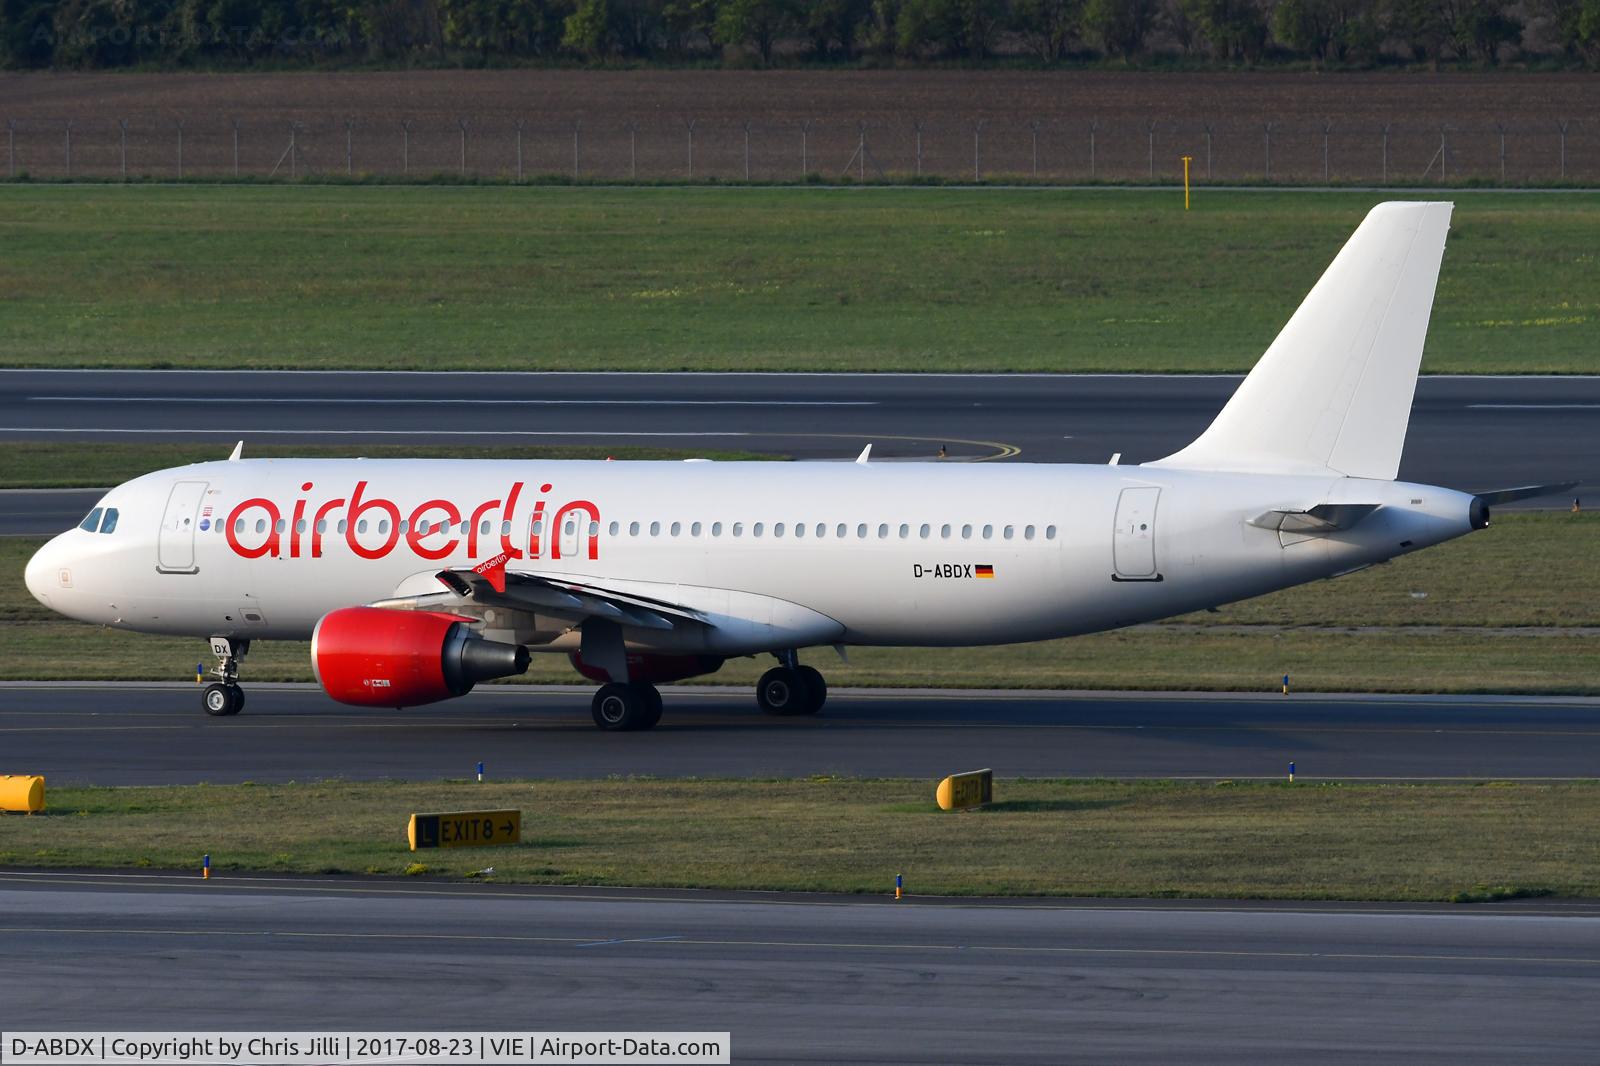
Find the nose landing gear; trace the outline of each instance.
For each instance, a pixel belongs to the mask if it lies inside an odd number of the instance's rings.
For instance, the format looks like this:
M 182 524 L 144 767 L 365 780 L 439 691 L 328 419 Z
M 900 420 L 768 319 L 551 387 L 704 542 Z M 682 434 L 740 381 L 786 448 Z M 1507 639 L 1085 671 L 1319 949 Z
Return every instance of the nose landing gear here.
M 213 716 L 231 716 L 242 712 L 245 700 L 244 692 L 238 683 L 239 663 L 249 650 L 249 641 L 223 636 L 213 636 L 210 641 L 212 650 L 218 660 L 218 665 L 212 672 L 220 679 L 206 686 L 202 695 L 202 706 L 207 714 Z
M 790 650 L 777 655 L 781 665 L 768 670 L 759 681 L 756 693 L 758 705 L 767 713 L 777 716 L 813 715 L 820 711 L 827 699 L 827 686 L 822 674 L 812 667 L 799 665 L 796 651 Z

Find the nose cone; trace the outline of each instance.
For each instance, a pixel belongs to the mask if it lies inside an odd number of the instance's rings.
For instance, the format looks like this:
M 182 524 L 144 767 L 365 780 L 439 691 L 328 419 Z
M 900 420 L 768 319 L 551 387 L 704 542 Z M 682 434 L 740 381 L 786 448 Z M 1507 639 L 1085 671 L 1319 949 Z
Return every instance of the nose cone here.
M 60 542 L 61 538 L 57 537 L 46 543 L 31 558 L 25 568 L 25 583 L 30 593 L 45 606 L 54 609 L 50 596 L 51 591 L 61 586 L 63 554 Z

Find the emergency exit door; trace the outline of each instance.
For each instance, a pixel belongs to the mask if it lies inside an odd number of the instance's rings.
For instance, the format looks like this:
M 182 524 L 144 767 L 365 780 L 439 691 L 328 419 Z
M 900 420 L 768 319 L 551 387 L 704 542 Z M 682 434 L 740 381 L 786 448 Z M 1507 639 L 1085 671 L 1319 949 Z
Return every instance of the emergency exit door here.
M 1160 581 L 1155 558 L 1155 524 L 1161 488 L 1155 487 L 1132 487 L 1123 489 L 1119 497 L 1114 534 L 1114 579 L 1126 581 Z

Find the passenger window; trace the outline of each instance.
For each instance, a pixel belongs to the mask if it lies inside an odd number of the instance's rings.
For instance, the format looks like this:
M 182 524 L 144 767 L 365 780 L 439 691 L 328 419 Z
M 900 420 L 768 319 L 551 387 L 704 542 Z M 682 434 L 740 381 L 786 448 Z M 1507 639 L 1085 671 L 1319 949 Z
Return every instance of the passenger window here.
M 265 532 L 266 527 L 266 523 L 264 519 L 258 519 L 255 524 L 255 532 L 259 534 Z
M 575 522 L 569 519 L 565 524 L 564 529 L 564 533 L 570 537 L 575 531 Z
M 660 525 L 659 521 L 653 521 L 650 525 L 649 530 L 650 536 L 655 537 L 659 535 L 660 531 Z
M 325 519 L 318 519 L 315 526 L 316 532 L 320 534 L 326 532 L 327 524 Z
M 281 534 L 286 530 L 286 521 L 280 518 L 275 523 L 275 531 Z
M 480 536 L 486 537 L 490 534 L 491 524 L 489 520 L 486 519 L 481 522 L 480 529 Z
M 690 530 L 691 536 L 696 537 L 701 536 L 702 528 L 701 522 L 697 521 L 691 524 Z
M 925 523 L 920 526 L 919 533 L 921 539 L 928 539 L 930 535 L 931 530 L 928 524 Z
M 815 531 L 815 535 L 820 538 L 825 536 L 827 528 L 825 523 L 819 523 L 816 524 Z
M 857 530 L 857 535 L 859 539 L 865 539 L 868 534 L 868 529 L 867 525 L 863 523 L 858 525 Z
M 543 524 L 542 519 L 536 519 L 532 521 L 530 531 L 532 536 L 536 537 L 541 535 L 543 531 Z
M 780 538 L 784 536 L 785 524 L 780 522 L 775 524 L 774 529 L 774 536 Z
M 405 519 L 400 521 L 398 529 L 399 533 L 403 535 L 407 534 L 410 529 L 409 519 Z
M 846 537 L 848 532 L 846 523 L 840 523 L 836 526 L 835 533 L 836 537 L 841 539 Z
M 763 523 L 757 521 L 752 528 L 752 535 L 758 538 L 762 536 L 764 527 Z
M 100 523 L 103 511 L 101 507 L 96 507 L 90 512 L 80 524 L 80 529 L 90 532 L 97 532 Z
M 383 519 L 378 522 L 377 531 L 380 534 L 387 534 L 389 531 L 390 524 L 387 519 Z
M 501 531 L 502 537 L 509 537 L 511 533 L 511 521 L 503 521 Z M 386 523 L 380 524 L 380 532 L 386 532 L 387 528 Z
M 639 534 L 640 526 L 637 521 L 629 523 L 628 532 L 630 536 L 636 536 Z
M 949 539 L 953 528 L 948 524 L 941 525 L 940 536 L 944 539 Z
M 1014 531 L 1014 527 L 1010 525 L 1006 525 L 1003 529 L 1003 538 L 1008 540 L 1013 539 Z
M 993 534 L 993 526 L 987 524 L 983 526 L 982 535 L 983 539 L 991 539 Z
M 368 526 L 367 521 L 363 519 L 358 521 L 356 529 L 358 533 L 366 533 Z
M 1024 539 L 1032 541 L 1035 536 L 1035 527 L 1032 525 L 1027 525 L 1024 530 Z
M 588 529 L 588 535 L 592 538 L 598 536 L 599 532 L 599 523 L 595 521 L 590 521 Z
M 884 539 L 888 537 L 889 529 L 888 524 L 880 524 L 878 527 L 878 539 Z
M 732 536 L 737 537 L 741 537 L 743 533 L 743 524 L 739 522 L 735 522 L 732 526 Z M 717 526 L 721 526 L 719 522 Z
M 1056 536 L 1056 526 L 1052 525 L 1046 526 L 1045 536 L 1047 540 L 1054 540 Z
M 796 523 L 794 526 L 794 534 L 797 538 L 801 538 L 805 536 L 806 526 L 802 523 Z
M 712 524 L 712 537 L 720 537 L 722 532 L 722 523 L 719 521 Z
M 342 519 L 337 523 L 336 531 L 341 535 L 346 533 L 348 528 L 347 521 L 348 520 Z
M 609 524 L 608 530 L 610 535 L 614 536 L 618 535 L 620 528 L 619 522 L 614 521 Z
M 670 527 L 670 535 L 673 537 L 678 537 L 681 532 L 681 522 L 674 521 Z
M 295 521 L 295 533 L 304 533 L 306 530 L 306 520 L 302 518 Z M 426 533 L 426 528 L 422 531 Z
M 119 515 L 118 508 L 109 508 L 105 511 L 103 521 L 99 532 L 103 534 L 109 534 L 114 532 L 117 526 Z
M 900 539 L 906 539 L 909 534 L 909 525 L 902 523 L 899 527 L 898 531 Z
M 961 535 L 963 539 L 971 539 L 973 528 L 970 524 L 963 524 L 961 531 Z

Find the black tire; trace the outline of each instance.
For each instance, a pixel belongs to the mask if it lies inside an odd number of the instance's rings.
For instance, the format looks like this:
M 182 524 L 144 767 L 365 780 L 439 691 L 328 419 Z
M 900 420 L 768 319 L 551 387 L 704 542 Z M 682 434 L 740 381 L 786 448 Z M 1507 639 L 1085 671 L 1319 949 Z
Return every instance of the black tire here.
M 827 684 L 822 674 L 817 670 L 809 666 L 802 665 L 797 667 L 796 671 L 802 679 L 810 697 L 805 710 L 800 713 L 815 714 L 821 710 L 827 699 Z
M 607 731 L 629 731 L 650 727 L 643 723 L 650 722 L 653 701 L 648 693 L 653 691 L 650 686 L 614 683 L 609 683 L 600 687 L 594 696 L 591 707 L 593 720 L 598 727 Z
M 646 684 L 640 684 L 646 703 L 646 712 L 637 728 L 641 730 L 653 729 L 659 722 L 663 713 L 663 702 L 661 694 L 654 686 Z
M 241 713 L 244 708 L 245 702 L 245 693 L 241 686 L 230 683 L 228 687 L 232 690 L 233 700 L 233 706 L 229 713 L 231 715 L 237 715 Z
M 202 695 L 202 705 L 207 715 L 216 717 L 228 716 L 236 713 L 240 702 L 241 690 L 235 685 L 214 682 L 206 686 Z
M 809 713 L 811 697 L 803 676 L 799 671 L 780 666 L 767 671 L 759 681 L 756 694 L 758 704 L 764 712 L 778 716 L 789 716 Z

